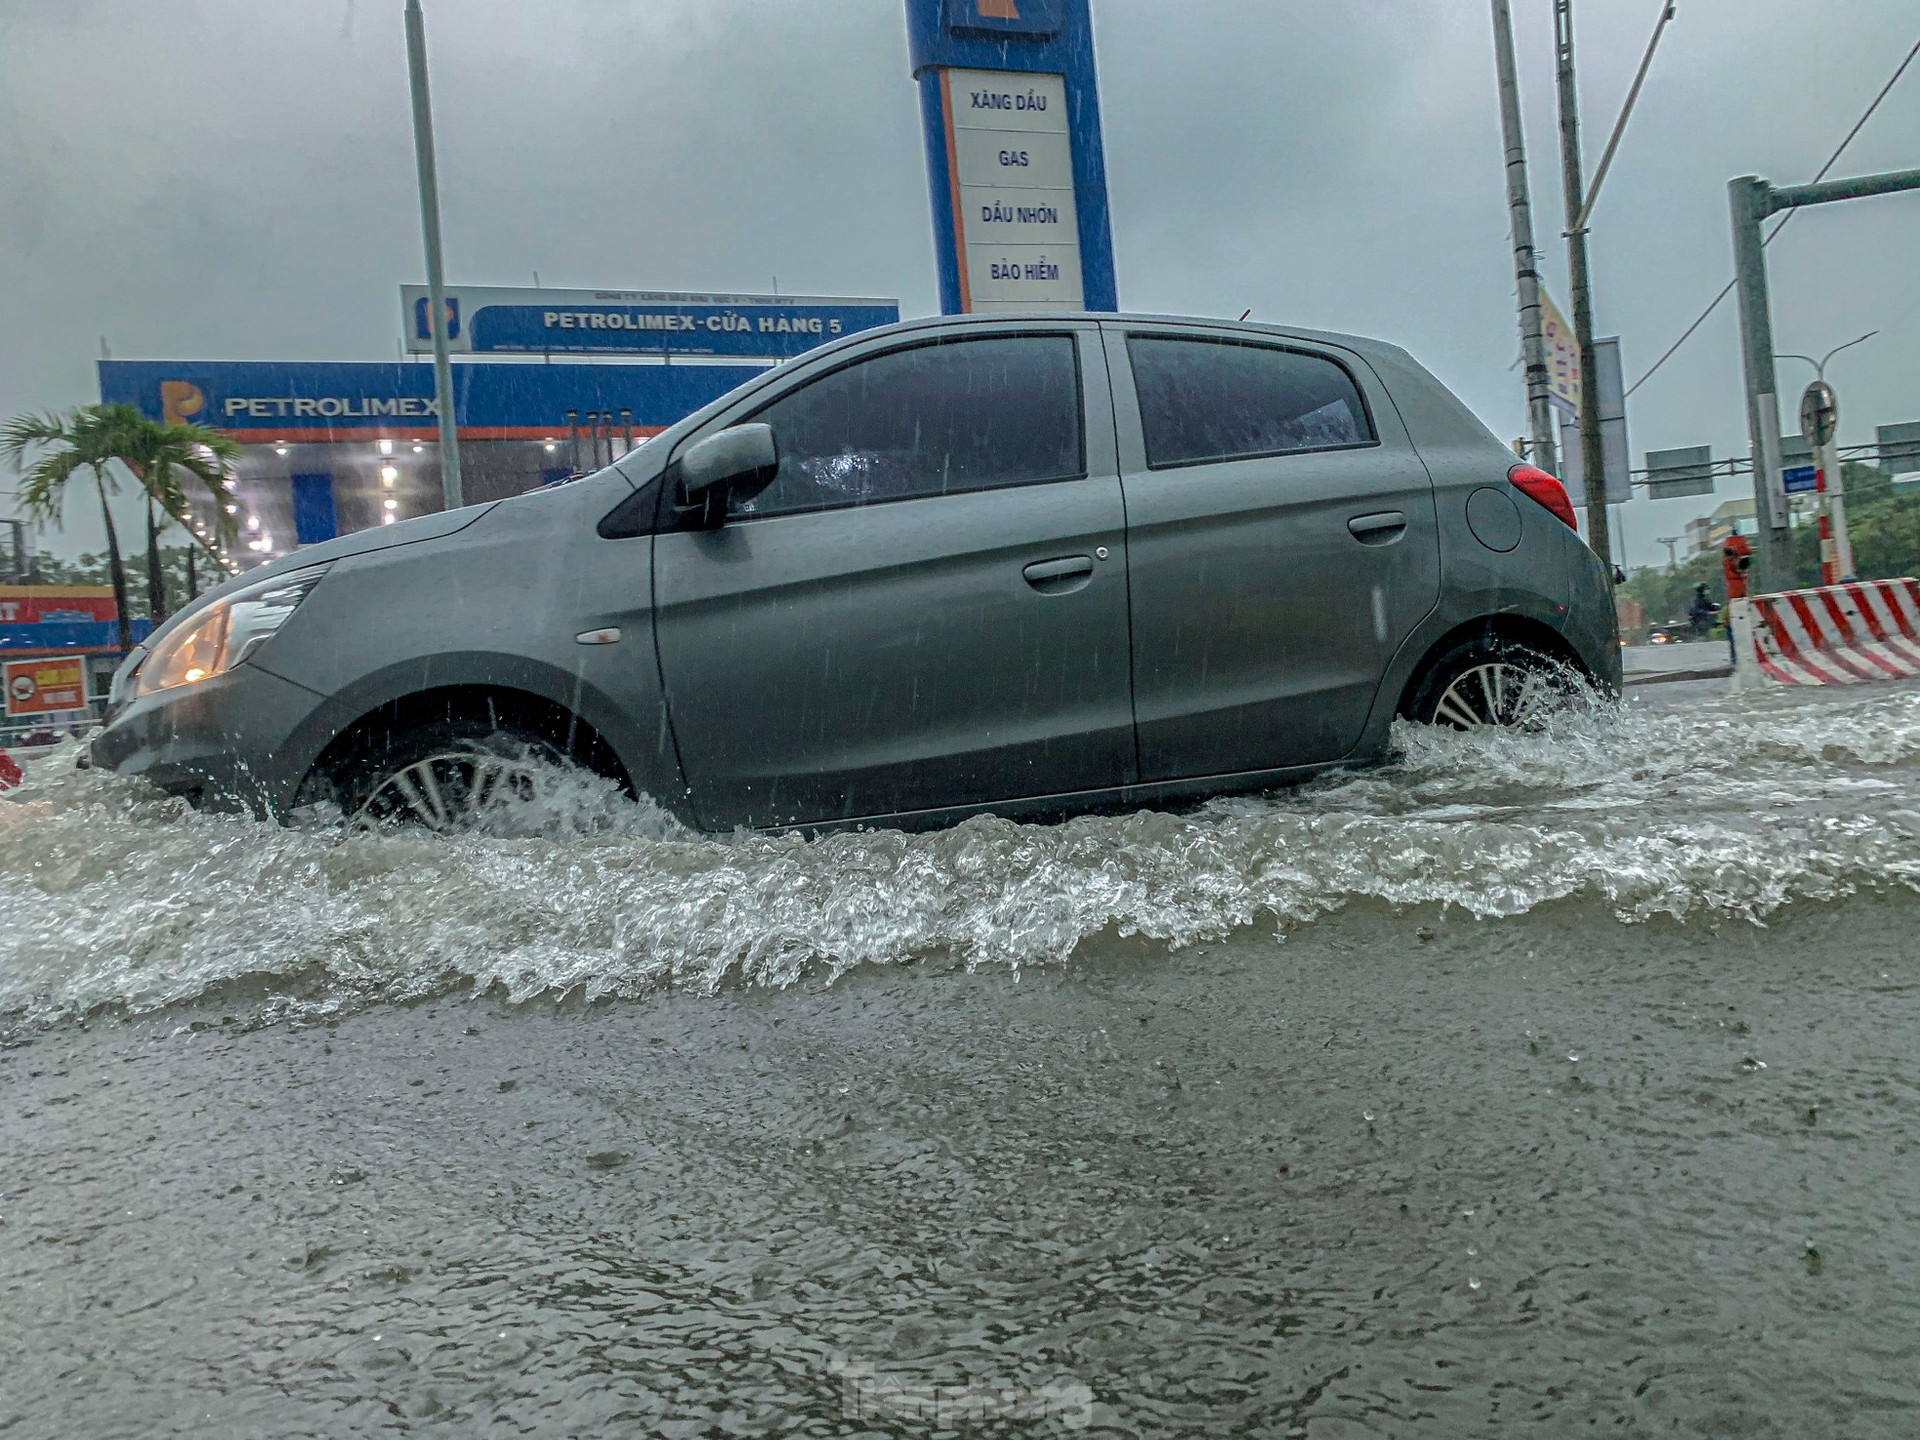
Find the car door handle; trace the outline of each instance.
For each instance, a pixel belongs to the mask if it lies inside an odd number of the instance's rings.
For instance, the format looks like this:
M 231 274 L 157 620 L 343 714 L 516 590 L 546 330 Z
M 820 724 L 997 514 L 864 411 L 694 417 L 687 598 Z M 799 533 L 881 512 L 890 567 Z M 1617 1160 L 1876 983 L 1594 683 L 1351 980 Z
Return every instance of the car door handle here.
M 1399 539 L 1406 532 L 1407 520 L 1404 512 L 1390 511 L 1357 516 L 1349 520 L 1348 529 L 1361 543 L 1375 546 L 1389 544 Z
M 1091 556 L 1081 555 L 1036 562 L 1025 566 L 1022 573 L 1029 585 L 1043 593 L 1060 593 L 1080 588 L 1091 578 L 1094 570 L 1094 562 Z

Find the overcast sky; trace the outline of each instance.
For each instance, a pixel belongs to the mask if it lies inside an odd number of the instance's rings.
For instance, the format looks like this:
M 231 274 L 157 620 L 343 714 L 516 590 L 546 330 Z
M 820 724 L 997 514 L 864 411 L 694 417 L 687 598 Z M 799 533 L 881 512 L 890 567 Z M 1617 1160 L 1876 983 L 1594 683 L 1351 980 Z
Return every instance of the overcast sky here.
M 0 0 L 0 414 L 94 401 L 101 336 L 116 358 L 377 360 L 394 356 L 400 282 L 422 280 L 400 0 Z M 938 309 L 917 95 L 909 80 L 900 0 L 427 0 L 449 279 L 468 284 L 727 290 L 898 296 L 908 316 Z M 1120 292 L 1125 308 L 1300 323 L 1379 336 L 1407 346 L 1505 438 L 1524 428 L 1488 7 L 1482 0 L 1094 0 Z M 1920 34 L 1915 0 L 1683 0 L 1593 223 L 1600 333 L 1620 333 L 1631 382 L 1731 275 L 1725 180 L 1746 172 L 1793 184 L 1810 178 Z M 1835 362 L 1846 443 L 1871 439 L 1874 424 L 1920 419 L 1920 195 L 1804 212 L 1772 250 L 1779 348 L 1818 353 L 1875 327 L 1881 337 Z M 1708 443 L 1722 456 L 1746 450 L 1735 316 L 1731 303 L 1630 403 L 1633 450 Z M 1539 232 L 1564 300 L 1550 0 L 1514 0 Z M 1589 164 L 1598 154 L 1656 17 L 1659 0 L 1581 0 L 1578 12 Z M 1920 164 L 1920 63 L 1850 149 L 1837 174 Z M 1714 503 L 1698 499 L 1628 507 L 1628 561 L 1662 558 L 1655 541 Z M 78 508 L 48 549 L 98 548 L 98 521 Z M 1781 388 L 1795 394 L 1812 372 L 1786 365 Z

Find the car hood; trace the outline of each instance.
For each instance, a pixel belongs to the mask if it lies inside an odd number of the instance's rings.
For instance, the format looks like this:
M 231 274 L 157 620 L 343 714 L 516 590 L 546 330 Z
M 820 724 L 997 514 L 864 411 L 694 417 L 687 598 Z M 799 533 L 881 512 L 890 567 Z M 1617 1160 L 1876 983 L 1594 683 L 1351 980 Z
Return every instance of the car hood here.
M 315 545 L 304 546 L 268 564 L 247 570 L 206 592 L 171 617 L 136 648 L 136 652 L 150 651 L 158 640 L 230 592 L 276 576 L 357 555 L 444 538 L 469 527 L 499 502 L 490 502 L 362 530 Z

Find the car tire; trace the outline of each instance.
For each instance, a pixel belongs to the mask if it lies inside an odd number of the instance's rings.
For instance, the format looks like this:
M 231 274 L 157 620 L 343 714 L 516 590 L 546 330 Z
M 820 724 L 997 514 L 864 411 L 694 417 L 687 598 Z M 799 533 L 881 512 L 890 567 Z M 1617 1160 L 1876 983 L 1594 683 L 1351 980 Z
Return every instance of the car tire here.
M 1578 672 L 1568 663 L 1517 641 L 1481 636 L 1458 645 L 1439 658 L 1427 671 L 1405 708 L 1404 715 L 1415 722 L 1466 731 L 1487 728 L 1537 728 L 1552 714 L 1565 709 L 1587 690 Z
M 570 767 L 570 762 L 550 743 L 533 734 L 488 721 L 452 719 L 423 725 L 383 737 L 335 766 L 332 779 L 342 815 L 353 828 L 416 826 L 444 834 L 471 829 L 497 806 L 537 794 L 539 772 Z

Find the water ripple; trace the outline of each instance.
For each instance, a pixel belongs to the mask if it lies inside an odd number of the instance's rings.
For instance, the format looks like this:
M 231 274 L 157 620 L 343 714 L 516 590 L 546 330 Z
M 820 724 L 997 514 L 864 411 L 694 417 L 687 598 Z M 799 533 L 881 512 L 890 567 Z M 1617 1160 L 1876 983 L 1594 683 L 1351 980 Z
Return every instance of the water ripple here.
M 1326 777 L 1292 792 L 1220 800 L 1183 813 L 1145 812 L 1036 827 L 985 816 L 942 832 L 697 836 L 651 805 L 628 806 L 602 782 L 561 775 L 495 833 L 444 840 L 419 834 L 348 834 L 319 818 L 291 828 L 195 812 L 123 777 L 74 770 L 71 750 L 44 758 L 0 805 L 0 1010 L 45 1020 L 110 1005 L 141 1012 L 240 986 L 267 1015 L 490 987 L 517 1001 L 552 994 L 631 995 L 664 985 L 707 991 L 945 956 L 972 967 L 1057 965 L 1103 936 L 1142 937 L 1172 951 L 1254 926 L 1296 927 L 1356 900 L 1456 906 L 1481 917 L 1511 916 L 1579 896 L 1603 902 L 1624 921 L 1705 913 L 1763 921 L 1785 904 L 1920 883 L 1920 691 L 1891 688 L 1850 695 L 1764 695 L 1663 712 L 1642 707 L 1563 717 L 1543 733 L 1464 735 L 1400 726 L 1394 764 Z

